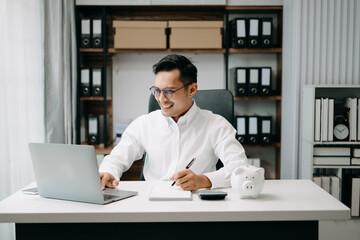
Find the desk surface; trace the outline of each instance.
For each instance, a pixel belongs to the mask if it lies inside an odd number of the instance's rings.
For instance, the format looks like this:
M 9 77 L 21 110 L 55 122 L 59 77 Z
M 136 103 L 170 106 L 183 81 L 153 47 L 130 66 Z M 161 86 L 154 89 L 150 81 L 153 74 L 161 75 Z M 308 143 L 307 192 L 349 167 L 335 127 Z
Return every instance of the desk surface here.
M 125 190 L 132 190 L 140 192 L 137 196 L 106 205 L 99 205 L 42 198 L 37 195 L 27 195 L 19 191 L 0 202 L 0 222 L 31 223 L 50 223 L 83 222 L 87 223 L 96 222 L 163 222 L 240 221 L 274 221 L 333 220 L 341 220 L 350 219 L 350 209 L 309 180 L 267 180 L 264 185 L 264 189 L 258 199 L 239 199 L 231 188 L 223 190 L 228 192 L 226 199 L 221 201 L 202 201 L 195 192 L 192 201 L 148 201 L 148 195 L 152 184 L 170 184 L 166 182 L 139 182 L 135 181 L 125 182 L 120 182 L 119 188 Z

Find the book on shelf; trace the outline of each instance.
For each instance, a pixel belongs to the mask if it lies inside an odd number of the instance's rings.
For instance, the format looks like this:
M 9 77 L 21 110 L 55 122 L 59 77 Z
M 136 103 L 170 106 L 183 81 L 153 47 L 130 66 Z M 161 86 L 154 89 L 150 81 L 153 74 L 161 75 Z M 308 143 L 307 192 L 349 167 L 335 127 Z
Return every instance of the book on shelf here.
M 314 125 L 315 123 L 314 130 L 314 141 L 317 142 L 324 142 L 333 141 L 333 137 L 334 117 L 334 99 L 330 98 L 321 98 L 319 99 L 315 99 L 315 114 Z
M 330 194 L 338 200 L 340 200 L 340 178 L 336 176 L 331 176 L 330 181 Z
M 351 196 L 351 215 L 354 216 L 359 216 L 360 198 L 360 177 L 353 177 L 352 179 Z
M 321 101 L 321 137 L 321 141 L 323 141 L 327 142 L 328 140 L 328 111 L 328 98 L 322 98 Z
M 313 182 L 316 184 L 320 187 L 321 187 L 321 177 L 319 176 L 313 176 Z
M 334 119 L 334 99 L 329 99 L 328 106 L 328 126 L 328 141 L 333 141 Z
M 346 113 L 347 111 L 348 116 L 347 116 L 348 118 L 350 134 L 349 139 L 351 141 L 356 141 L 357 139 L 357 114 L 358 116 L 357 109 L 357 98 L 347 98 L 344 106 Z
M 313 164 L 316 165 L 350 165 L 351 159 L 351 157 L 350 156 L 344 157 L 340 156 L 322 156 L 318 157 L 313 157 Z
M 356 188 L 355 191 L 354 195 L 353 193 L 353 182 L 359 181 L 357 180 L 352 180 L 355 179 L 360 179 L 360 173 L 359 169 L 344 169 L 342 175 L 342 192 L 341 190 L 342 201 L 347 207 L 352 208 L 352 205 L 356 204 L 352 201 L 353 196 L 355 199 L 356 192 Z
M 328 176 L 321 176 L 321 186 L 326 192 L 330 193 L 330 178 L 332 177 Z
M 359 147 L 355 147 L 354 146 L 351 160 L 351 164 L 354 165 L 360 165 L 360 149 Z
M 353 150 L 353 155 L 352 156 L 356 158 L 360 158 L 360 147 L 354 147 Z
M 315 99 L 315 121 L 314 136 L 315 134 L 314 140 L 315 142 L 319 142 L 320 140 L 320 135 L 321 131 L 320 127 L 321 111 L 321 100 L 319 99 Z
M 360 165 L 360 158 L 358 158 L 352 157 L 351 160 L 351 165 Z
M 340 183 L 340 179 L 338 176 L 330 175 L 314 175 L 313 178 L 313 182 L 315 183 L 338 200 L 340 200 L 340 191 L 341 187 Z
M 351 148 L 349 147 L 338 147 L 330 146 L 332 147 L 324 146 L 319 147 L 315 146 L 313 149 L 313 153 L 314 157 L 320 156 L 324 156 L 349 157 L 351 156 Z

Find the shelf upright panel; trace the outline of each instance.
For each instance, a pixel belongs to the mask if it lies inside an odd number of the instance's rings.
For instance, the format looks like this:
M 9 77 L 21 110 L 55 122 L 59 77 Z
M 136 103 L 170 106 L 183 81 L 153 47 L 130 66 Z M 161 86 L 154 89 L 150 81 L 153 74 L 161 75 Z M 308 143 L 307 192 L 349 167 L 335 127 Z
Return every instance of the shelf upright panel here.
M 106 82 L 107 76 L 107 40 L 106 35 L 107 37 L 106 31 L 106 27 L 107 11 L 106 6 L 102 6 L 102 33 L 103 51 L 102 53 L 103 63 L 102 79 L 103 93 L 104 98 L 103 103 L 103 108 L 104 120 L 103 125 L 104 133 L 103 138 L 104 148 L 108 148 L 108 137 L 107 110 L 107 93 L 106 88 L 107 90 Z
M 230 38 L 229 19 L 229 10 L 225 10 L 224 23 L 224 28 L 225 26 L 224 33 L 224 41 L 225 51 L 224 55 L 225 73 L 225 89 L 228 90 L 229 90 L 228 81 L 229 75 L 228 71 L 229 65 L 229 42 Z
M 80 91 L 81 87 L 80 80 L 81 73 L 80 68 L 80 41 L 80 21 L 79 10 L 79 6 L 75 6 L 76 31 L 76 35 L 77 55 L 77 77 L 76 81 L 77 81 L 76 101 L 76 140 L 75 144 L 80 144 L 80 130 L 81 120 L 80 101 Z

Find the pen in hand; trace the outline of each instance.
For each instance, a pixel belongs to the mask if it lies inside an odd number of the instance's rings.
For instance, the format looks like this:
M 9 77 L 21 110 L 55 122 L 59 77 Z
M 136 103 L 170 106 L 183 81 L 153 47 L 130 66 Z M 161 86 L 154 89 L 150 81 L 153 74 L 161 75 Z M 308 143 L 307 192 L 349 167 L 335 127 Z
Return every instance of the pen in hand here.
M 187 165 L 185 169 L 189 169 L 194 162 L 195 162 L 196 158 L 193 158 L 188 165 Z M 174 181 L 171 186 L 171 187 L 174 186 L 174 185 L 176 181 Z

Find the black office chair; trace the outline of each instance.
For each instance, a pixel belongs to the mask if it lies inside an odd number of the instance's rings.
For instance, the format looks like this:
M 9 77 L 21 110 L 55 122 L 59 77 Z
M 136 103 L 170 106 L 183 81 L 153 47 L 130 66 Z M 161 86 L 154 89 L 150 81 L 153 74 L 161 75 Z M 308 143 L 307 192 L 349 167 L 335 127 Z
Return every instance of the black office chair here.
M 202 109 L 210 110 L 214 113 L 222 116 L 226 119 L 234 126 L 234 102 L 232 93 L 230 91 L 223 89 L 218 89 L 214 90 L 198 90 L 193 97 L 197 105 Z M 154 96 L 151 94 L 149 99 L 148 112 L 151 112 L 160 109 L 160 107 Z
M 223 89 L 218 89 L 214 90 L 198 90 L 193 97 L 198 107 L 202 109 L 210 110 L 214 113 L 222 116 L 226 119 L 234 126 L 234 101 L 232 93 L 230 91 Z M 160 109 L 160 107 L 154 96 L 151 94 L 149 98 L 148 113 Z M 216 168 L 219 169 L 224 166 L 220 159 L 216 165 Z M 140 180 L 145 180 L 143 175 L 141 171 Z

